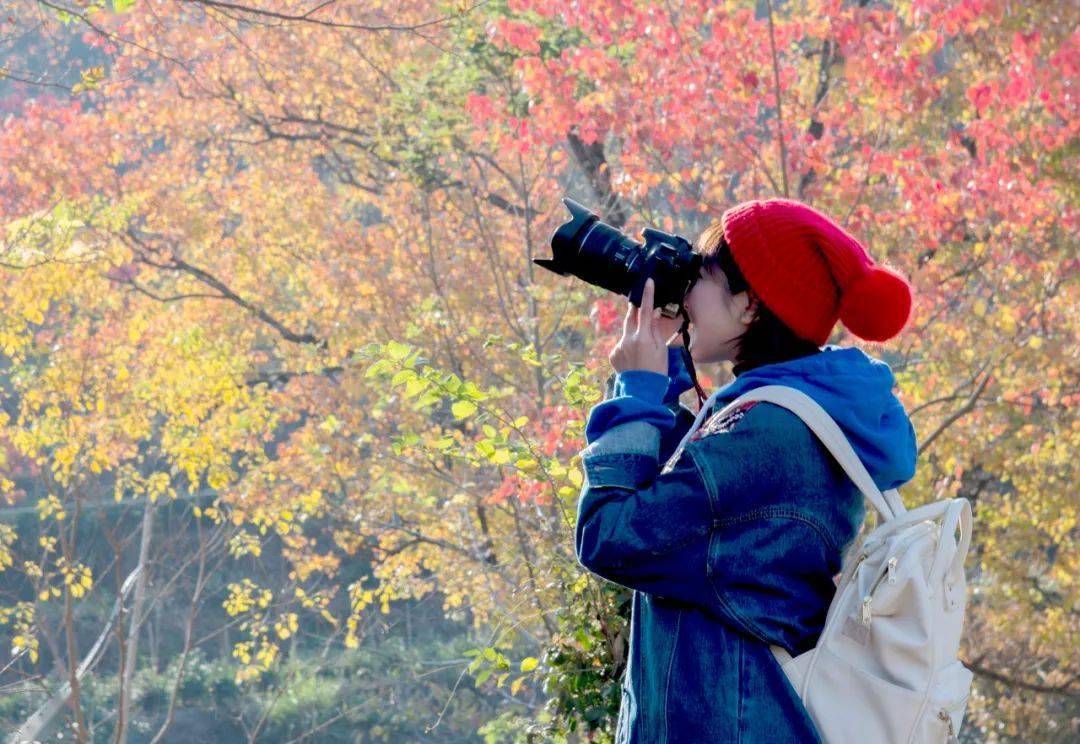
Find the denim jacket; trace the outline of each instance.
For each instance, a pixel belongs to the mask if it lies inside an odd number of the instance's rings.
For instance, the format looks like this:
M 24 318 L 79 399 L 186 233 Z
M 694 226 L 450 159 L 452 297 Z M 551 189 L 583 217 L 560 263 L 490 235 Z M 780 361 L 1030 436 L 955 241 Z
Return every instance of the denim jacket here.
M 676 448 L 694 420 L 694 414 L 677 400 L 691 384 L 678 348 L 669 349 L 669 374 L 630 369 L 610 378 L 607 397 L 590 411 L 582 460 L 585 477 L 579 499 L 575 539 L 578 560 L 589 571 L 633 590 L 628 656 L 615 742 L 819 742 L 813 722 L 768 647 L 776 643 L 794 656 L 813 647 L 821 631 L 845 550 L 855 537 L 865 515 L 864 498 L 815 435 L 793 412 L 769 402 L 751 402 L 721 418 L 713 414 L 734 397 L 759 384 L 778 383 L 801 387 L 833 414 L 881 487 L 892 487 L 914 475 L 915 438 L 911 425 L 891 390 L 893 379 L 889 367 L 858 350 L 828 346 L 810 358 L 768 365 L 741 374 L 674 458 Z M 813 380 L 829 377 L 866 386 L 849 393 L 874 402 L 842 413 L 843 397 L 829 394 L 827 381 L 817 390 Z

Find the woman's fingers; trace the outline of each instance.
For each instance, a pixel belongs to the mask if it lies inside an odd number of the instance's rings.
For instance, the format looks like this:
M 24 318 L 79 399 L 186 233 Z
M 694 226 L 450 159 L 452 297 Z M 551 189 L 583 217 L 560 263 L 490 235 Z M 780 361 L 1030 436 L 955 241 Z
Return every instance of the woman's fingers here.
M 621 371 L 628 369 L 649 369 L 662 373 L 667 369 L 665 327 L 660 308 L 653 308 L 655 289 L 653 279 L 648 279 L 643 289 L 640 305 L 636 307 L 628 297 L 622 337 L 609 354 L 609 359 L 616 370 Z
M 648 325 L 647 332 L 655 346 L 666 346 L 666 340 L 663 336 L 664 331 L 662 327 L 661 308 L 654 308 L 655 283 L 651 277 L 646 282 L 643 295 L 641 312 L 645 314 Z
M 651 327 L 654 314 L 653 302 L 654 288 L 654 284 L 652 278 L 647 279 L 643 291 L 639 319 L 639 331 L 641 330 L 642 320 Z
M 637 309 L 628 298 L 626 315 L 624 316 L 623 337 L 627 337 L 637 326 Z
M 654 287 L 653 279 L 648 278 L 643 289 L 640 307 L 633 304 L 628 297 L 627 302 L 627 310 L 624 317 L 623 336 L 638 335 L 662 344 L 665 340 L 661 338 L 662 332 L 657 321 L 660 315 L 659 309 L 653 307 Z

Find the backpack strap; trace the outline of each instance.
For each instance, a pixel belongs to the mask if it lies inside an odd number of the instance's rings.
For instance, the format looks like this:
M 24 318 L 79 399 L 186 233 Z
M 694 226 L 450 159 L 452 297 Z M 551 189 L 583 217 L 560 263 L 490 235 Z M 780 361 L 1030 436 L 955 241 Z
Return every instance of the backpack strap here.
M 874 482 L 864 465 L 837 424 L 822 407 L 807 394 L 790 386 L 778 385 L 765 385 L 748 391 L 730 403 L 725 408 L 734 407 L 741 403 L 752 400 L 768 401 L 787 408 L 800 417 L 824 444 L 854 483 L 886 522 L 905 511 L 896 489 L 890 489 L 892 501 L 900 507 L 895 510 Z

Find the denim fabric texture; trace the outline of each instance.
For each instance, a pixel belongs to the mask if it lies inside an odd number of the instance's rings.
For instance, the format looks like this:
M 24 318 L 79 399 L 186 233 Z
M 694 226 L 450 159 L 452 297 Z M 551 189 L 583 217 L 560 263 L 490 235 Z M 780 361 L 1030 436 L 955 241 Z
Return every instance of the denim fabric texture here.
M 616 737 L 617 743 L 734 742 L 820 742 L 814 724 L 768 647 L 773 642 L 794 656 L 813 647 L 822 629 L 844 552 L 856 535 L 866 513 L 862 496 L 821 442 L 795 414 L 770 402 L 754 402 L 733 425 L 687 442 L 674 464 L 660 472 L 695 419 L 693 412 L 678 402 L 680 393 L 692 386 L 679 348 L 671 348 L 667 376 L 647 370 L 626 370 L 610 378 L 606 399 L 593 407 L 586 428 L 587 446 L 581 453 L 585 477 L 579 499 L 575 543 L 578 560 L 588 571 L 634 590 L 628 656 Z M 875 478 L 894 485 L 914 474 L 914 432 L 891 392 L 893 377 L 887 366 L 857 350 L 828 346 L 810 357 L 751 370 L 735 379 L 717 399 L 713 411 L 757 384 L 792 384 L 811 395 L 838 421 Z M 813 370 L 837 373 L 850 384 L 848 411 L 832 380 L 816 391 Z

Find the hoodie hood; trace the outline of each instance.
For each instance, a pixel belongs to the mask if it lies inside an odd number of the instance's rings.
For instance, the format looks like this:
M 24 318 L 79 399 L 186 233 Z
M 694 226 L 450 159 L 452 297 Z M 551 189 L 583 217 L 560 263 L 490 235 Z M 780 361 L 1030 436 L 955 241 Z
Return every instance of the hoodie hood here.
M 751 389 L 770 384 L 786 385 L 798 389 L 811 397 L 835 420 L 864 464 L 878 488 L 884 490 L 897 487 L 914 477 L 917 452 L 916 435 L 908 415 L 892 390 L 896 381 L 889 365 L 857 348 L 826 344 L 818 353 L 778 363 L 758 366 L 742 373 L 714 395 L 712 407 L 718 409 Z

